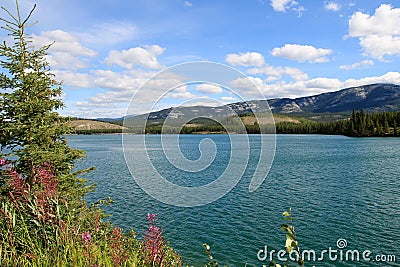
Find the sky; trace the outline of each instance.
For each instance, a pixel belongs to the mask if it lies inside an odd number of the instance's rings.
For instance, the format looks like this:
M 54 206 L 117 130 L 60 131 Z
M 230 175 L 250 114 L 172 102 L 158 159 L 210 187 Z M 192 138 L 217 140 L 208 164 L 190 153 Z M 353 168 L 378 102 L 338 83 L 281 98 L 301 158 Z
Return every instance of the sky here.
M 185 103 L 200 104 L 209 98 L 221 104 L 259 98 L 261 94 L 252 94 L 248 80 L 267 98 L 291 98 L 313 95 L 373 83 L 389 83 L 400 84 L 400 1 L 334 0 L 330 1 L 300 0 L 101 0 L 52 0 L 19 0 L 22 14 L 28 14 L 34 3 L 38 4 L 31 20 L 39 22 L 26 29 L 36 47 L 54 43 L 49 49 L 47 59 L 56 78 L 61 81 L 64 92 L 63 98 L 66 105 L 60 114 L 86 118 L 116 118 L 126 115 L 129 104 L 134 100 L 135 106 L 129 109 L 129 114 L 138 114 L 149 111 L 146 105 L 158 109 Z M 243 78 L 237 78 L 227 83 L 229 87 L 211 83 L 186 84 L 188 80 L 164 69 L 179 64 L 198 61 L 211 61 L 237 69 L 247 77 L 245 83 Z M 0 0 L 1 5 L 11 11 L 15 10 L 15 2 L 11 0 Z M 3 40 L 9 40 L 5 31 L 0 31 Z M 166 91 L 162 101 L 157 100 Z M 7 17 L 3 11 L 0 17 Z

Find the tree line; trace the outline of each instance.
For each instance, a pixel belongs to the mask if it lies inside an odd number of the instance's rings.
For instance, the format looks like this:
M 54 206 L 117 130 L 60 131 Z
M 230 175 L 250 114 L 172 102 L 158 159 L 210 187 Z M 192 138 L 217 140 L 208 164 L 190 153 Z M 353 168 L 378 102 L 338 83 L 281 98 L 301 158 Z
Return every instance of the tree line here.
M 362 109 L 358 111 L 353 110 L 352 115 L 346 120 L 331 122 L 318 122 L 300 119 L 301 123 L 283 122 L 276 124 L 276 129 L 277 133 L 286 134 L 319 134 L 342 135 L 357 137 L 388 136 L 400 136 L 400 132 L 398 128 L 400 121 L 400 112 L 398 111 L 393 112 L 367 113 Z
M 276 123 L 274 128 L 272 124 L 260 125 L 256 123 L 253 125 L 245 125 L 245 129 L 243 126 L 231 124 L 223 126 L 219 124 L 209 125 L 202 125 L 186 127 L 164 127 L 161 125 L 152 125 L 145 128 L 145 134 L 159 134 L 163 133 L 172 134 L 192 134 L 209 132 L 210 133 L 239 133 L 258 134 L 262 133 L 293 134 L 314 134 L 341 135 L 357 137 L 388 136 L 400 136 L 400 129 L 398 128 L 400 124 L 400 111 L 391 112 L 367 113 L 362 109 L 358 111 L 353 110 L 352 114 L 348 119 L 344 120 L 329 122 L 318 122 L 302 118 L 298 118 L 298 122 L 282 122 Z

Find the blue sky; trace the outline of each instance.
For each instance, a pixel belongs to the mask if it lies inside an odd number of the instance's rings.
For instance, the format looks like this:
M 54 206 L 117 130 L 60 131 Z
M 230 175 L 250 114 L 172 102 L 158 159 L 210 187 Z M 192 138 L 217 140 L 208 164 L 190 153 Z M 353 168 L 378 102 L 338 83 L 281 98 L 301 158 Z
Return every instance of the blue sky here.
M 33 16 L 39 23 L 27 29 L 37 47 L 56 41 L 49 51 L 48 60 L 58 79 L 63 81 L 65 108 L 61 114 L 90 118 L 123 116 L 132 97 L 146 80 L 166 67 L 191 61 L 211 61 L 225 64 L 236 68 L 245 74 L 262 92 L 266 98 L 307 96 L 370 83 L 385 82 L 400 84 L 400 3 L 396 1 L 335 0 L 329 1 L 301 0 L 250 0 L 244 1 L 212 0 L 84 0 L 55 1 L 35 0 L 20 0 L 21 9 L 26 12 L 36 3 L 37 9 Z M 223 103 L 238 101 L 242 99 L 218 86 L 203 85 L 199 86 L 180 86 L 161 102 L 159 108 L 182 103 L 197 97 L 215 99 Z M 145 94 L 138 95 L 143 103 L 152 103 L 154 99 L 143 96 L 166 90 L 181 79 L 177 76 L 172 75 L 156 81 Z M 246 95 L 243 99 L 255 98 L 249 93 L 248 84 L 235 79 L 230 85 L 240 94 Z M 1 5 L 13 11 L 14 1 L 2 0 Z M 139 106 L 131 112 L 139 113 L 147 111 Z M 1 32 L 2 38 L 7 40 L 5 32 Z

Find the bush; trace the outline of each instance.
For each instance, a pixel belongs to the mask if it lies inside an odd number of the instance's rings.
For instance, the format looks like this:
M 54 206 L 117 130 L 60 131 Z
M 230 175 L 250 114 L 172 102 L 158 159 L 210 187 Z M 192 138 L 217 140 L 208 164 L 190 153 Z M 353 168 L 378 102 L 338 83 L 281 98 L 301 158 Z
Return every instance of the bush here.
M 51 167 L 47 164 L 36 169 L 32 180 L 28 183 L 26 178 L 19 174 L 10 162 L 4 159 L 0 159 L 1 176 L 5 182 L 1 188 L 0 225 L 0 266 L 158 266 L 181 266 L 180 256 L 171 248 L 165 244 L 161 229 L 155 225 L 155 215 L 147 216 L 149 223 L 149 228 L 144 234 L 143 241 L 137 240 L 135 232 L 124 233 L 122 229 L 102 220 L 105 216 L 100 206 L 111 201 L 101 201 L 87 207 L 83 201 L 78 214 L 75 207 L 69 207 L 67 199 L 61 196 L 57 188 L 57 180 Z

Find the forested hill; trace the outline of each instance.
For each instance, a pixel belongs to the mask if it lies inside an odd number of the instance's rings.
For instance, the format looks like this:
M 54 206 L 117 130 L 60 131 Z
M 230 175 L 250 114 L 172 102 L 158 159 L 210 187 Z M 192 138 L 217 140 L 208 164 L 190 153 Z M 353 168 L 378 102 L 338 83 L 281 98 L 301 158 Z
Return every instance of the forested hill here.
M 334 121 L 347 118 L 352 114 L 352 110 L 359 110 L 363 109 L 366 113 L 374 113 L 398 111 L 400 106 L 400 85 L 390 84 L 371 84 L 362 86 L 343 89 L 338 91 L 291 99 L 287 98 L 280 98 L 267 100 L 272 112 L 273 113 L 306 118 L 318 121 Z M 188 114 L 201 114 L 205 117 L 212 118 L 212 114 L 221 109 L 229 109 L 234 111 L 239 115 L 243 115 L 255 110 L 265 105 L 265 100 L 251 100 L 253 101 L 231 103 L 221 107 L 207 107 L 203 106 L 170 108 L 150 113 L 137 116 L 128 116 L 130 120 L 141 120 L 146 119 L 151 122 L 161 122 L 168 117 L 171 112 L 184 116 Z M 122 125 L 122 119 L 112 121 Z

